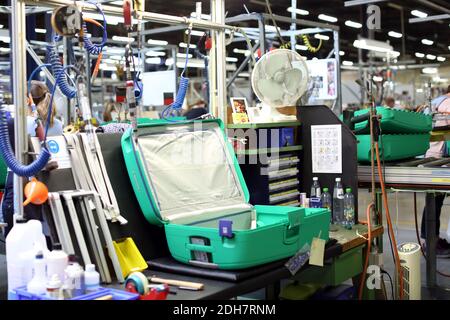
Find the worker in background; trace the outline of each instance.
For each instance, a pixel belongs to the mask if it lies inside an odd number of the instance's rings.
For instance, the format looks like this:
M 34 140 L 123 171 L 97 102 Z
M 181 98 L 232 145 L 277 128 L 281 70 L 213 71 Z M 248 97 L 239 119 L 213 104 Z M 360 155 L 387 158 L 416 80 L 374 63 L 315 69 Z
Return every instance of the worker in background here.
M 392 97 L 387 97 L 386 96 L 384 105 L 389 108 L 395 108 L 395 99 Z
M 435 197 L 436 219 L 436 234 L 438 237 L 438 241 L 436 245 L 436 253 L 437 257 L 450 257 L 450 245 L 446 239 L 439 238 L 440 230 L 440 219 L 442 207 L 445 199 L 446 194 L 441 194 L 437 193 Z M 448 87 L 445 94 L 433 100 L 431 108 L 433 112 L 450 115 L 450 85 Z M 445 141 L 441 141 L 437 142 L 430 142 L 430 147 L 426 154 L 426 157 L 442 158 L 448 154 Z M 425 219 L 425 208 L 424 208 L 422 217 L 421 228 L 421 236 L 424 240 L 426 238 Z M 444 127 L 450 125 L 450 120 L 440 120 L 435 123 L 435 128 L 440 127 Z
M 46 123 L 47 114 L 50 101 L 50 94 L 47 86 L 42 82 L 36 81 L 32 81 L 28 102 L 26 107 L 27 121 L 27 132 L 29 136 L 44 138 L 43 134 L 44 130 L 42 123 Z M 13 172 L 8 169 L 3 198 L 2 197 L 1 210 L 2 218 L 8 225 L 5 229 L 5 238 L 13 226 L 14 205 L 13 182 Z M 42 220 L 42 216 L 41 207 L 31 203 L 24 207 L 24 215 L 26 219 L 33 219 Z M 52 110 L 52 115 L 50 119 L 50 126 L 48 132 L 48 136 L 57 135 L 63 135 L 62 122 L 54 118 L 54 113 Z M 15 149 L 14 124 L 14 119 L 11 117 L 8 121 L 8 125 L 9 139 L 13 150 Z M 56 167 L 47 165 L 46 169 L 50 170 Z M 41 122 L 38 118 L 45 119 Z
M 118 117 L 118 113 L 117 111 L 116 104 L 113 102 L 109 102 L 105 105 L 105 109 L 103 115 L 103 122 L 108 122 L 117 121 Z
M 198 100 L 198 101 L 188 107 L 188 111 L 185 112 L 183 116 L 185 116 L 187 120 L 191 120 L 198 119 L 204 115 L 208 114 L 208 110 L 207 110 L 205 101 L 201 100 Z

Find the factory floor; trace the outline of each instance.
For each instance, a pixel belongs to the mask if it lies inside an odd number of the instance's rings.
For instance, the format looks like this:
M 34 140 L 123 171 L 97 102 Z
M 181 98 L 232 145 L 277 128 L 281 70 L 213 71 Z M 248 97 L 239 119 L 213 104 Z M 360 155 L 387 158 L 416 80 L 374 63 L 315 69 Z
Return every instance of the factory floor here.
M 414 224 L 414 216 L 412 194 L 408 193 L 402 193 L 397 195 L 393 194 L 389 194 L 389 201 L 391 214 L 398 243 L 411 242 L 417 242 Z M 5 250 L 3 239 L 0 235 L 0 300 L 6 299 L 7 281 Z M 383 259 L 384 269 L 392 275 L 394 274 L 394 265 L 387 235 L 386 233 L 384 237 L 384 250 Z M 450 216 L 450 197 L 445 201 L 441 217 L 441 237 L 445 237 Z M 422 299 L 431 299 L 430 292 L 425 288 L 426 278 L 426 273 L 425 260 L 422 259 L 421 267 L 422 294 Z M 364 209 L 370 200 L 370 195 L 362 189 L 359 194 L 360 217 L 365 220 L 364 215 Z M 437 265 L 439 271 L 450 274 L 450 258 L 446 259 L 437 259 Z M 419 226 L 424 204 L 424 196 L 418 193 L 417 200 Z M 437 282 L 440 287 L 445 288 L 450 288 L 450 278 L 437 275 Z M 244 296 L 243 299 L 260 299 L 264 297 L 264 291 L 261 290 Z M 387 295 L 391 298 L 391 292 L 390 285 L 386 277 L 386 285 Z

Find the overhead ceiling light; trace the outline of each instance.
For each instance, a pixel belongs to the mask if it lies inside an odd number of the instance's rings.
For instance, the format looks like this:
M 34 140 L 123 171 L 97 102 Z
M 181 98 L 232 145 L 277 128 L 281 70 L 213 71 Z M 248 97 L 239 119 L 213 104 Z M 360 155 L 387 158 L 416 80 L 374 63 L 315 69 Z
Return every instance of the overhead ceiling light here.
M 123 0 L 118 0 L 110 2 L 110 4 L 115 5 L 123 5 Z
M 101 63 L 99 67 L 100 70 L 107 71 L 115 71 L 118 69 L 115 66 L 109 65 L 105 63 Z
M 197 30 L 191 30 L 191 33 L 190 31 L 191 36 L 197 36 L 202 37 L 205 33 L 205 32 Z M 187 34 L 189 34 L 189 31 L 187 30 L 184 32 Z
M 388 34 L 388 36 L 395 38 L 401 38 L 403 35 L 400 33 L 393 31 L 389 31 Z
M 250 50 L 247 50 L 235 48 L 233 50 L 234 53 L 243 54 L 249 54 L 250 52 Z
M 226 57 L 226 61 L 229 62 L 238 62 L 238 58 L 234 57 Z
M 346 26 L 359 29 L 360 28 L 362 28 L 362 24 L 360 23 L 349 20 L 346 20 L 345 23 Z
M 187 67 L 192 68 L 197 68 L 204 69 L 205 67 L 204 61 L 200 59 L 192 59 L 188 61 Z M 165 60 L 167 61 L 165 62 L 166 66 L 170 66 L 174 64 L 174 60 L 171 58 Z M 177 62 L 176 66 L 181 69 L 185 67 L 185 62 L 183 61 L 179 61 L 180 62 Z
M 420 88 L 415 91 L 418 93 L 423 93 L 424 90 Z
M 145 59 L 145 63 L 150 64 L 154 64 L 158 65 L 161 64 L 161 58 L 157 57 L 153 57 L 151 58 L 147 58 Z
M 38 33 L 44 34 L 48 32 L 47 31 L 46 29 L 39 28 L 35 28 L 35 32 Z
M 449 51 L 450 50 L 450 46 L 448 46 Z
M 339 51 L 339 55 L 342 56 L 346 55 L 345 54 L 345 52 L 343 51 Z
M 412 10 L 411 13 L 414 16 L 421 18 L 425 18 L 429 15 L 428 14 L 418 10 Z
M 353 44 L 356 48 L 375 51 L 380 52 L 389 52 L 393 51 L 393 47 L 386 42 L 379 41 L 370 39 L 358 39 L 360 40 L 355 40 Z
M 161 51 L 147 51 L 145 55 L 151 57 L 161 57 L 166 55 L 166 53 Z
M 376 82 L 382 82 L 383 80 L 384 79 L 380 76 L 373 76 L 373 80 Z
M 112 38 L 113 41 L 126 42 L 134 42 L 135 40 L 135 38 L 130 37 L 114 36 Z
M 427 39 L 423 39 L 421 40 L 422 44 L 428 45 L 430 45 L 428 46 L 433 45 L 434 42 L 431 40 Z
M 416 51 L 415 56 L 419 58 L 424 58 L 425 56 L 425 54 L 417 52 Z
M 424 74 L 434 74 L 438 72 L 438 69 L 437 68 L 427 67 L 428 68 L 423 68 L 422 71 Z
M 320 34 L 316 34 L 313 36 L 317 39 L 324 40 L 329 40 L 329 36 Z
M 323 14 L 321 14 L 317 17 L 321 20 L 334 23 L 338 21 L 339 20 L 335 17 Z
M 342 65 L 347 66 L 352 66 L 353 64 L 353 62 L 351 61 L 344 61 L 343 60 Z
M 398 51 L 392 51 L 387 53 L 390 55 L 388 56 L 396 58 L 400 56 L 400 52 Z
M 431 54 L 427 54 L 426 57 L 427 59 L 431 60 L 435 60 L 436 58 L 436 56 Z
M 3 29 L 4 27 L 4 25 L 0 24 L 0 29 Z
M 11 40 L 9 36 L 0 36 L 0 41 L 7 43 L 10 43 Z
M 0 52 L 7 53 L 11 51 L 11 49 L 10 48 L 0 47 Z
M 179 42 L 179 47 L 183 48 L 187 48 L 187 44 L 183 42 L 181 42 L 180 44 Z M 194 49 L 198 47 L 194 44 L 190 44 L 189 47 L 190 49 Z
M 301 9 L 290 7 L 289 8 L 288 6 L 287 11 L 292 13 L 293 12 L 297 13 L 295 14 L 304 15 L 308 15 L 309 13 L 309 11 Z
M 438 58 L 437 56 L 437 60 L 441 62 L 447 61 L 446 60 L 446 58 L 444 57 L 439 56 Z
M 250 76 L 251 75 L 247 72 L 242 72 L 238 74 L 238 77 L 242 77 L 249 78 Z
M 277 32 L 277 28 L 275 26 L 269 25 L 265 25 L 265 31 L 268 32 Z M 278 30 L 280 31 L 280 29 L 278 26 Z
M 177 57 L 180 58 L 186 58 L 186 53 L 177 53 Z M 188 57 L 189 59 L 193 57 L 192 54 L 188 54 Z
M 112 55 L 111 54 L 110 59 L 121 61 L 120 60 L 124 59 L 124 56 L 116 55 Z
M 300 45 L 299 44 L 295 45 L 295 48 L 298 50 L 303 51 L 307 51 L 308 49 L 308 47 L 304 45 Z
M 168 42 L 163 40 L 159 40 L 149 39 L 147 42 L 148 44 L 153 45 L 167 46 L 168 44 Z
M 211 20 L 211 16 L 206 14 L 201 14 L 201 15 L 200 19 L 207 20 Z M 196 12 L 191 12 L 190 16 L 193 18 L 197 18 L 197 16 Z

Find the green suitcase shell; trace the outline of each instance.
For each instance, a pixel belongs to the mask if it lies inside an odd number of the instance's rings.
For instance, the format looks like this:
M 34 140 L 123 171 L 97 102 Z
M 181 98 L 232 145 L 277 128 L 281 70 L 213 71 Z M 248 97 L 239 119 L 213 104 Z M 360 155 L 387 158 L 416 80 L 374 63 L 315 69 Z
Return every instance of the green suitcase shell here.
M 385 107 L 376 107 L 377 114 L 381 115 L 381 119 L 380 123 L 383 134 L 392 133 L 414 134 L 421 133 L 429 133 L 432 129 L 432 117 L 424 114 L 403 110 L 397 110 Z M 370 130 L 368 120 L 355 124 L 355 134 L 368 134 Z M 370 112 L 366 109 L 364 110 L 355 111 L 354 117 L 359 116 Z
M 430 134 L 390 134 L 386 135 L 381 135 L 379 145 L 380 156 L 381 160 L 390 161 L 405 159 L 425 154 L 429 147 Z M 357 148 L 357 156 L 359 162 L 370 162 L 370 135 L 356 135 L 358 143 Z
M 171 123 L 157 122 L 142 124 L 134 136 L 130 129 L 122 136 L 122 148 L 125 161 L 132 185 L 143 213 L 147 220 L 153 224 L 164 226 L 169 249 L 173 257 L 181 262 L 208 268 L 233 269 L 246 268 L 293 256 L 304 244 L 310 244 L 313 236 L 328 240 L 330 212 L 325 209 L 310 209 L 280 206 L 253 206 L 249 204 L 249 193 L 233 150 L 225 134 L 223 123 L 219 120 L 206 120 L 193 122 Z M 232 235 L 228 237 L 220 234 L 218 226 L 220 220 L 232 221 Z M 190 161 L 197 157 L 198 162 Z

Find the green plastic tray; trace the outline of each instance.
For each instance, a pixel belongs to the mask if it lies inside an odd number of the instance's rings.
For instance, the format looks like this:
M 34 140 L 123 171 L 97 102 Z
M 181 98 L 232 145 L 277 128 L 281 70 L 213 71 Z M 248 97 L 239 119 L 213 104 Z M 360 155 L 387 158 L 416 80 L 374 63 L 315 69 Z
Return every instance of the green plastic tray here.
M 386 161 L 391 161 L 405 159 L 425 154 L 429 147 L 430 134 L 388 134 L 381 136 L 379 145 L 380 157 Z M 357 135 L 358 144 L 357 149 L 358 162 L 370 162 L 370 135 Z
M 384 107 L 376 107 L 377 114 L 381 115 L 381 119 L 380 123 L 383 133 L 388 134 L 402 133 L 406 134 L 429 133 L 432 129 L 432 117 L 424 114 L 402 110 L 397 110 Z M 370 129 L 369 127 L 369 123 L 367 120 L 355 124 L 355 134 L 368 134 Z M 354 116 L 359 116 L 368 113 L 368 109 L 364 110 L 360 110 L 355 112 Z

